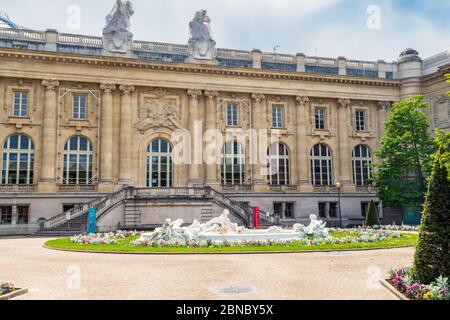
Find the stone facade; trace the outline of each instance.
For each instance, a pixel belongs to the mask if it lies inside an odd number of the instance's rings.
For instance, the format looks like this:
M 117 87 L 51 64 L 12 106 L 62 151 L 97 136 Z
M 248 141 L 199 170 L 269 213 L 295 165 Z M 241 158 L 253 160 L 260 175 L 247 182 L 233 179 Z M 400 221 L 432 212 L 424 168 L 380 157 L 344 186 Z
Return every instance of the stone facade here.
M 130 59 L 129 55 L 86 54 L 67 42 L 67 37 L 48 31 L 45 40 L 26 41 L 27 47 L 19 48 L 7 33 L 0 34 L 0 153 L 4 153 L 5 141 L 14 134 L 27 135 L 34 143 L 33 181 L 29 185 L 4 182 L 0 185 L 0 206 L 13 207 L 14 216 L 18 205 L 29 205 L 29 223 L 21 224 L 14 218 L 0 226 L 0 234 L 31 233 L 38 229 L 39 218 L 48 219 L 64 211 L 63 205 L 78 205 L 117 191 L 128 184 L 142 189 L 148 187 L 148 147 L 156 139 L 165 139 L 175 148 L 174 131 L 187 130 L 193 138 L 184 150 L 190 161 L 173 164 L 171 187 L 209 186 L 240 202 L 245 202 L 269 212 L 274 212 L 276 203 L 281 203 L 282 224 L 306 221 L 308 216 L 319 212 L 319 202 L 327 210 L 341 198 L 342 216 L 346 225 L 362 223 L 362 204 L 377 199 L 375 191 L 369 186 L 356 186 L 353 175 L 352 151 L 361 144 L 373 152 L 378 148 L 383 128 L 391 103 L 415 94 L 424 94 L 431 107 L 429 111 L 432 128 L 450 129 L 450 100 L 444 95 L 449 89 L 443 77 L 450 65 L 441 66 L 427 74 L 417 53 L 406 52 L 395 64 L 374 63 L 376 75 L 352 73 L 362 62 L 350 62 L 343 58 L 336 59 L 337 74 L 310 71 L 331 67 L 321 66 L 319 59 L 302 55 L 293 56 L 294 70 L 282 67 L 293 63 L 280 63 L 279 58 L 255 50 L 240 61 L 236 50 L 232 53 L 234 65 L 219 59 L 230 52 L 219 51 L 214 64 L 201 64 L 143 59 Z M 220 163 L 204 163 L 201 150 L 207 148 L 208 141 L 201 138 L 209 130 L 217 130 L 227 143 L 227 133 L 242 142 L 245 163 L 242 183 L 223 184 Z M 276 137 L 288 149 L 289 165 L 289 183 L 268 185 L 264 162 L 251 160 L 257 153 L 266 152 L 254 148 L 262 135 L 240 134 L 250 129 L 265 131 L 269 138 Z M 65 145 L 73 137 L 84 137 L 90 142 L 92 154 L 91 180 L 87 184 L 68 184 L 64 177 Z M 311 151 L 318 143 L 327 146 L 331 152 L 331 175 L 329 183 L 314 186 L 311 171 Z M 21 117 L 14 114 L 16 92 L 27 92 L 27 113 Z M 74 119 L 74 99 L 77 95 L 84 97 L 85 117 Z M 149 203 L 145 219 L 155 225 L 154 215 L 160 214 Z M 236 123 L 229 125 L 229 105 L 236 106 Z M 274 127 L 274 106 L 281 110 L 281 126 Z M 324 112 L 323 127 L 317 128 L 316 108 Z M 104 229 L 112 229 L 124 217 L 110 220 Z M 358 128 L 357 112 L 364 114 L 364 129 Z M 326 213 L 324 219 L 336 223 L 337 216 Z M 97 39 L 83 38 L 95 47 Z M 286 204 L 293 205 L 286 217 Z M 184 211 L 174 204 L 174 213 Z M 168 205 L 159 203 L 156 207 L 160 209 Z M 380 217 L 385 217 L 380 203 Z M 199 212 L 193 212 L 192 217 L 200 217 Z M 337 182 L 342 186 L 338 191 Z

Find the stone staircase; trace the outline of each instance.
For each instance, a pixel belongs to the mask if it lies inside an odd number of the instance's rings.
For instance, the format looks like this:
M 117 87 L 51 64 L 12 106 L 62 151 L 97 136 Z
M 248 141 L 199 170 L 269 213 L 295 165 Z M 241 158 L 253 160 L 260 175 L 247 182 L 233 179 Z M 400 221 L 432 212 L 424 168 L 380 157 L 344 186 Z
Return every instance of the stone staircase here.
M 129 204 L 127 203 L 125 207 L 125 226 L 128 230 L 128 228 L 133 228 L 138 227 L 141 223 L 141 214 L 140 210 L 136 208 L 133 204 Z
M 52 218 L 45 221 L 44 228 L 37 233 L 37 235 L 43 235 L 76 234 L 85 232 L 87 224 L 87 217 L 89 208 L 95 208 L 97 213 L 97 219 L 119 205 L 125 204 L 125 228 L 138 228 L 141 223 L 141 211 L 133 204 L 135 199 L 180 198 L 196 200 L 202 199 L 214 202 L 220 206 L 227 209 L 242 220 L 247 227 L 251 227 L 253 223 L 253 209 L 249 206 L 236 202 L 219 192 L 209 187 L 199 188 L 143 188 L 127 187 L 108 196 L 94 200 L 81 206 L 62 213 Z M 213 218 L 212 205 L 211 208 L 204 208 L 201 213 L 201 217 L 202 222 L 207 222 Z M 261 216 L 261 226 L 266 227 L 272 225 L 269 219 L 263 213 Z
M 205 223 L 209 221 L 214 218 L 213 214 L 212 207 L 207 207 L 209 208 L 203 208 L 201 212 L 201 223 Z

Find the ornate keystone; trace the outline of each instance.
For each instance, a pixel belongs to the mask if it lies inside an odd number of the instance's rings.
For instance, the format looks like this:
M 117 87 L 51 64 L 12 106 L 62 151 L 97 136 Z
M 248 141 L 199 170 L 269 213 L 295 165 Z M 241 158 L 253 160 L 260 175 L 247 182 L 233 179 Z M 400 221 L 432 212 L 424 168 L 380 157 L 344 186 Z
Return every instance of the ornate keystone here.
M 111 84 L 101 84 L 100 87 L 101 90 L 103 90 L 105 94 L 110 94 L 114 91 L 115 91 L 117 87 L 115 86 L 117 85 Z
M 300 105 L 304 106 L 305 105 L 309 103 L 310 101 L 309 97 L 305 96 L 297 96 L 296 99 L 297 104 Z
M 198 98 L 202 95 L 202 91 L 197 89 L 189 89 L 187 92 L 187 93 L 190 97 L 190 98 L 194 100 L 198 100 Z
M 119 88 L 119 89 L 122 93 L 124 95 L 129 95 L 133 92 L 135 91 L 135 87 L 133 86 L 121 85 Z
M 259 103 L 263 101 L 264 99 L 265 101 L 265 96 L 264 94 L 256 93 L 257 94 L 252 94 L 252 98 L 255 102 Z
M 54 80 L 44 80 L 43 79 L 42 84 L 46 89 L 46 90 L 51 91 L 55 91 L 58 86 L 59 86 L 59 82 Z
M 339 99 L 338 102 L 342 107 L 347 108 L 349 105 L 350 107 L 351 101 L 350 99 L 349 99 Z

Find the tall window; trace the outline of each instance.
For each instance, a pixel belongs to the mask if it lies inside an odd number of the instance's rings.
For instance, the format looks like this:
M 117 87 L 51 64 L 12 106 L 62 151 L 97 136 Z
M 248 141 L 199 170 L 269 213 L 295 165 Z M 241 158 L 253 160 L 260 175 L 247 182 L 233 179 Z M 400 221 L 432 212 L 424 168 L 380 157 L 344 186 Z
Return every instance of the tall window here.
M 359 145 L 354 148 L 352 156 L 353 174 L 353 181 L 355 185 L 360 186 L 364 186 L 368 185 L 371 177 L 371 169 L 369 166 L 372 162 L 372 156 L 370 151 L 365 145 Z
M 79 136 L 73 137 L 65 144 L 64 153 L 63 183 L 69 185 L 88 185 L 92 183 L 93 175 L 92 164 L 93 152 L 92 145 L 88 139 L 84 137 Z
M 172 147 L 169 142 L 163 139 L 154 139 L 150 144 L 147 149 L 147 186 L 152 188 L 171 187 L 173 186 L 173 170 Z
M 86 96 L 84 95 L 74 95 L 73 98 L 73 113 L 72 118 L 78 120 L 82 120 L 86 119 Z
M 33 184 L 34 168 L 34 145 L 32 141 L 28 136 L 16 134 L 9 137 L 3 146 L 2 169 L 2 184 L 13 184 L 26 185 Z
M 317 144 L 313 149 L 311 153 L 311 161 L 312 181 L 313 185 L 317 186 L 321 186 L 332 185 L 333 181 L 332 176 L 332 158 L 330 150 L 328 147 L 322 144 Z
M 12 222 L 12 207 L 10 206 L 2 206 L 4 207 L 0 207 L 0 224 L 11 224 Z
M 270 185 L 290 185 L 290 172 L 289 153 L 287 148 L 284 144 L 278 143 L 274 143 L 269 147 L 268 152 L 268 181 Z
M 16 117 L 24 117 L 28 116 L 28 92 L 20 91 L 16 91 L 14 92 L 13 111 L 13 116 Z
M 273 106 L 272 109 L 272 124 L 273 128 L 282 128 L 284 127 L 283 118 L 283 106 L 279 106 Z
M 326 128 L 325 122 L 326 116 L 326 109 L 324 108 L 315 108 L 315 128 L 318 130 L 325 130 Z
M 228 104 L 227 107 L 227 125 L 230 126 L 237 126 L 238 124 L 238 106 L 235 104 Z
M 242 185 L 245 180 L 245 154 L 243 149 L 240 143 L 236 141 L 231 141 L 226 143 L 223 149 L 222 154 L 222 168 L 221 170 L 222 184 L 227 185 Z
M 357 110 L 355 114 L 356 119 L 356 131 L 366 131 L 366 112 L 362 110 Z

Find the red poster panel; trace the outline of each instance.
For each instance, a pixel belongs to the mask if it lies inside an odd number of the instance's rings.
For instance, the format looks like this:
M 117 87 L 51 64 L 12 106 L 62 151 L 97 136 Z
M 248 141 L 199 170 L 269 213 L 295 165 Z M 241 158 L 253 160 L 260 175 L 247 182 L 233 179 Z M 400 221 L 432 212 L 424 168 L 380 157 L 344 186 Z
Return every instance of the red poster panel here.
M 253 208 L 253 212 L 254 220 L 253 218 L 254 224 L 254 228 L 256 229 L 260 229 L 260 209 L 259 207 L 255 207 Z

